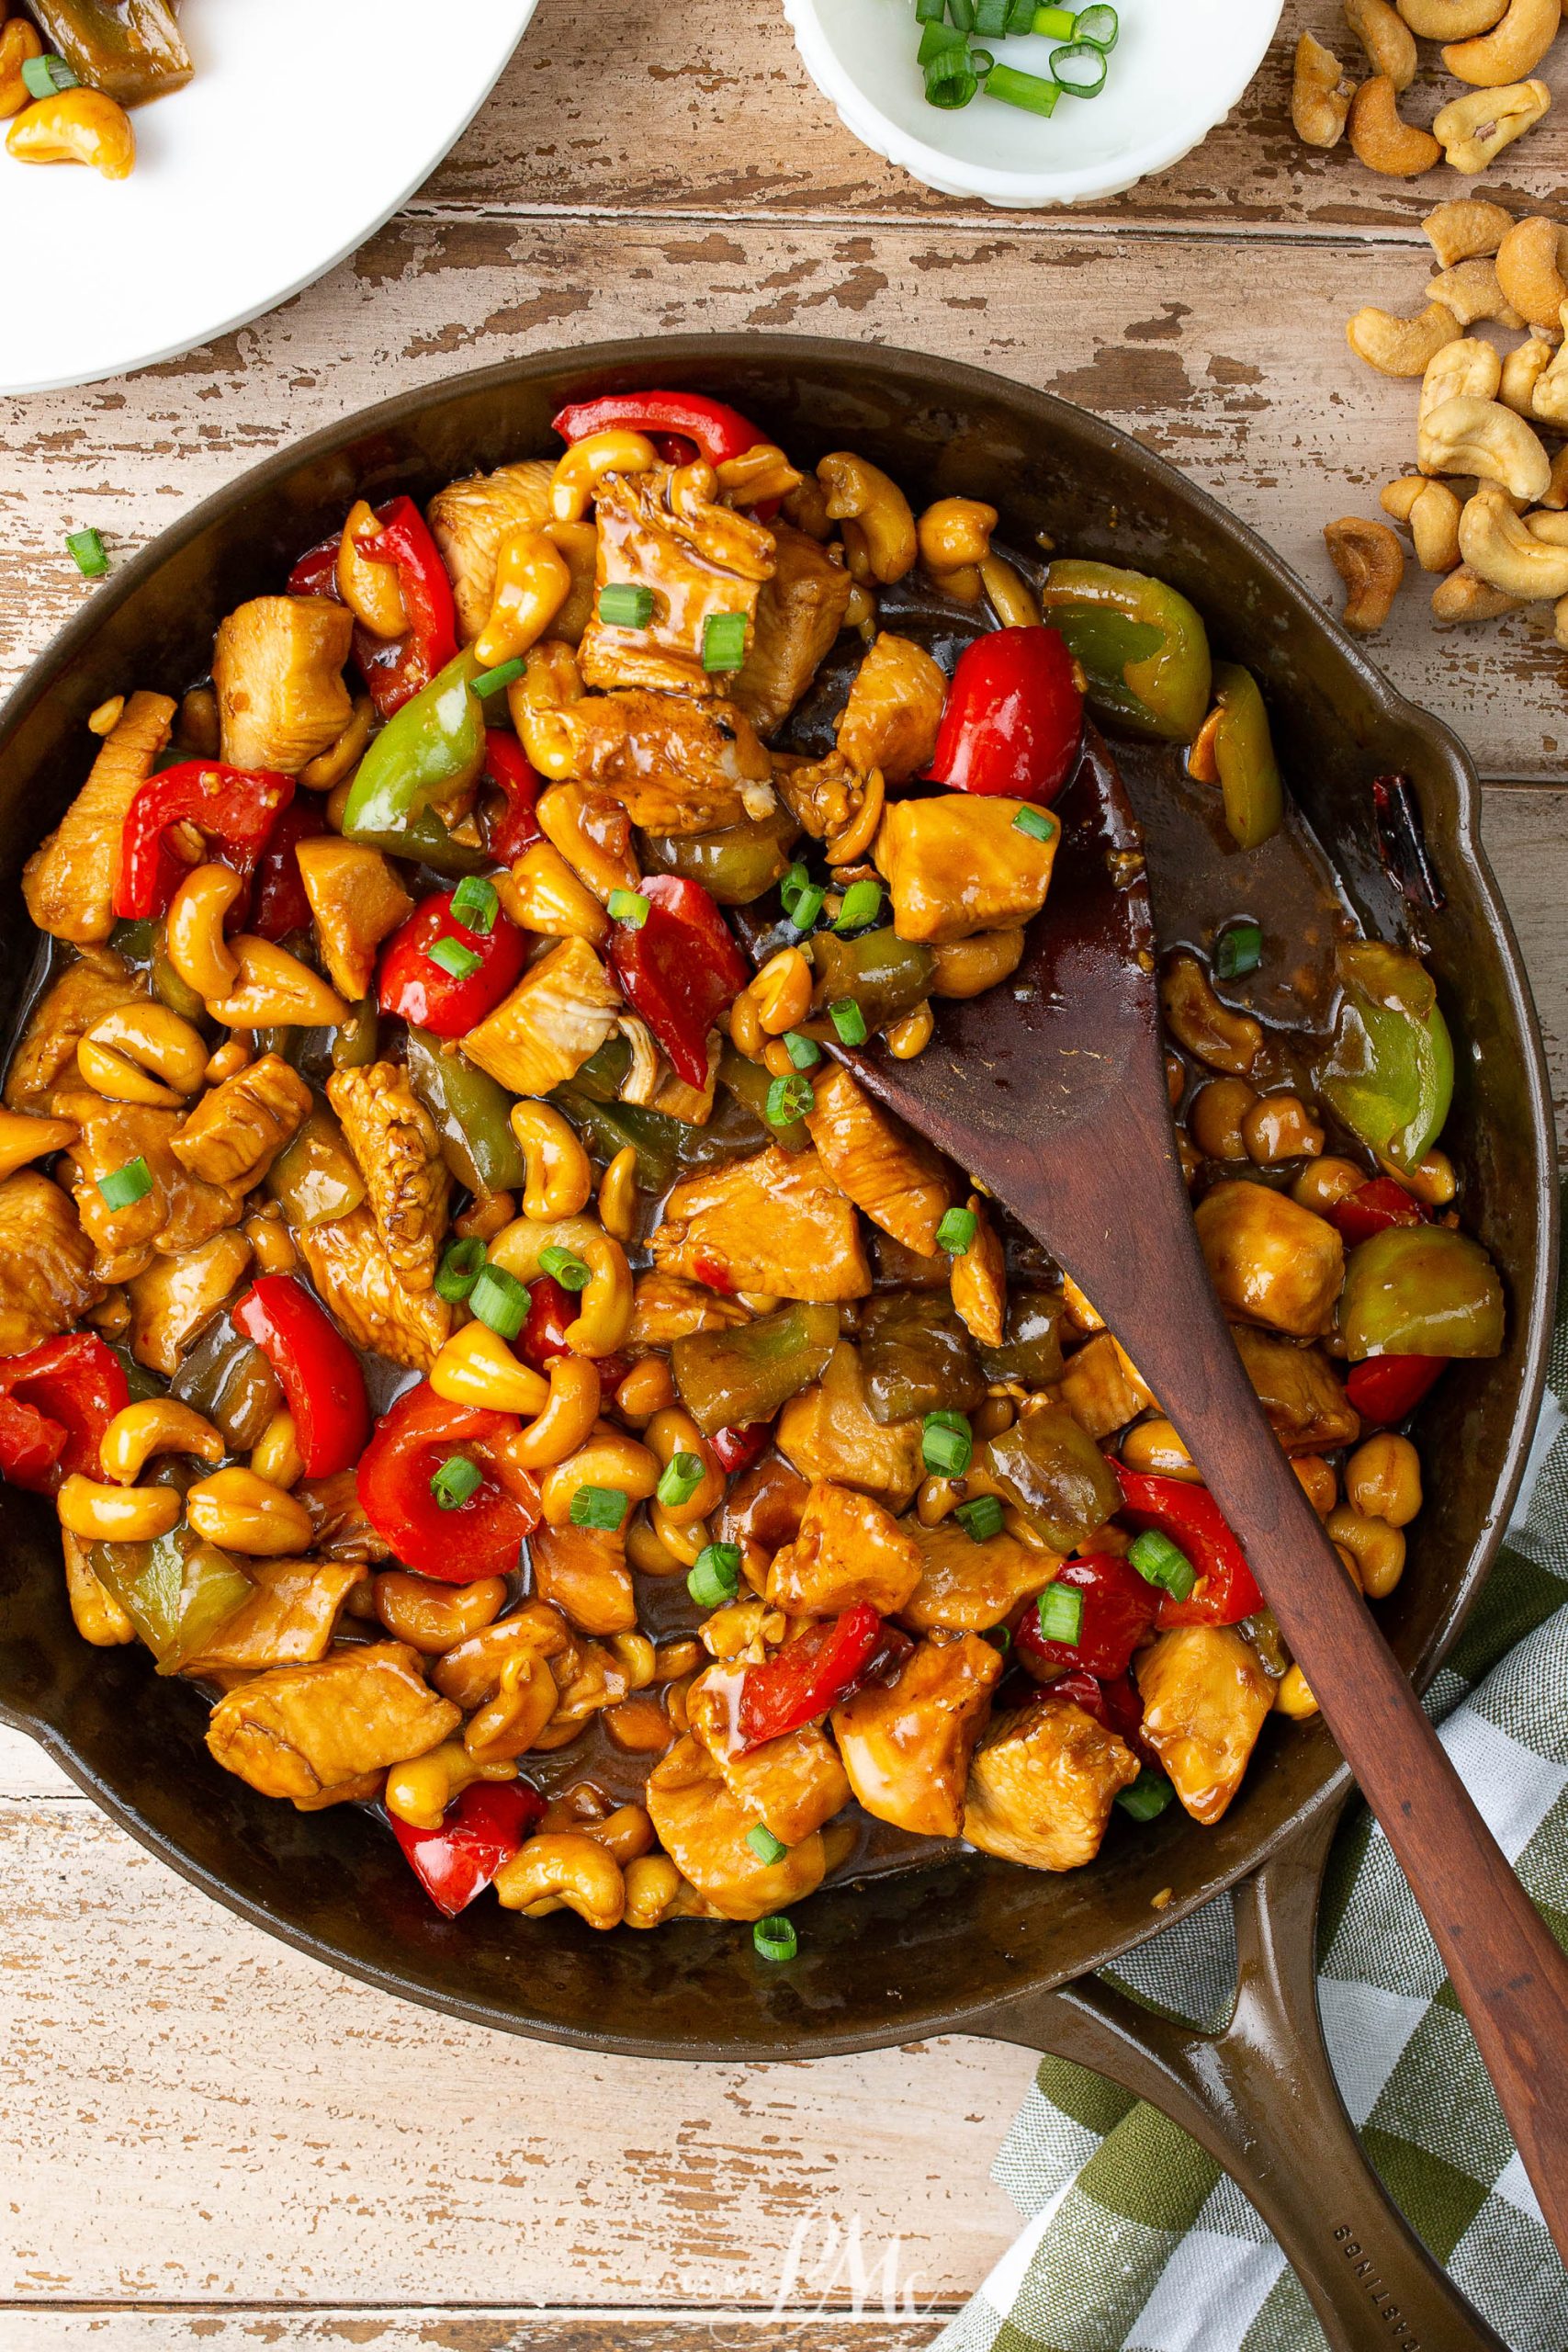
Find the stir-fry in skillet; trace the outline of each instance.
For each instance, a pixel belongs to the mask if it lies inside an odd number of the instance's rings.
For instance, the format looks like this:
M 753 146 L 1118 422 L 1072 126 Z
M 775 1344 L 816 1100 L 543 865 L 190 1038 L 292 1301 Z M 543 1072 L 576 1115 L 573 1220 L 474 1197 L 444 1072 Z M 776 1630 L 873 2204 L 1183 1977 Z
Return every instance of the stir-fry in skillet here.
M 84 164 L 110 179 L 125 179 L 134 169 L 136 143 L 130 110 L 184 86 L 194 70 L 169 0 L 27 0 L 23 10 L 0 0 L 0 118 L 11 119 L 5 144 L 12 157 L 28 164 Z
M 784 1906 L 917 1839 L 951 1838 L 1051 1871 L 1090 1860 L 1113 1811 L 1222 1815 L 1269 1713 L 1313 1711 L 1230 1531 L 1117 1338 L 996 1204 L 878 1106 L 841 1054 L 876 1036 L 899 1057 L 925 1048 L 939 1003 L 1009 981 L 1046 895 L 1087 697 L 1111 723 L 1183 744 L 1244 851 L 1280 821 L 1280 787 L 1256 683 L 1211 656 L 1192 605 L 1145 575 L 1067 559 L 1025 567 L 993 551 L 994 509 L 946 496 L 917 516 L 893 480 L 847 450 L 804 472 L 731 410 L 696 396 L 637 392 L 564 411 L 565 453 L 370 505 L 218 628 L 209 684 L 104 705 L 92 773 L 24 876 L 47 967 L 10 1062 L 0 1118 L 0 1466 L 58 1505 L 72 1611 L 90 1643 L 141 1643 L 214 1698 L 208 1744 L 217 1764 L 297 1807 L 377 1803 L 436 1905 L 454 1914 L 492 1883 L 505 1906 L 640 1927 L 692 1915 L 751 1922 L 765 1957 L 795 1949 Z M 1239 920 L 1164 972 L 1171 1091 L 1210 1270 L 1278 1437 L 1370 1600 L 1398 1582 L 1421 1476 L 1401 1423 L 1451 1356 L 1495 1355 L 1503 1332 L 1497 1277 L 1450 1207 L 1449 1038 L 1427 972 L 1394 947 L 1348 944 L 1336 1034 L 1312 1075 L 1235 998 L 1261 932 Z

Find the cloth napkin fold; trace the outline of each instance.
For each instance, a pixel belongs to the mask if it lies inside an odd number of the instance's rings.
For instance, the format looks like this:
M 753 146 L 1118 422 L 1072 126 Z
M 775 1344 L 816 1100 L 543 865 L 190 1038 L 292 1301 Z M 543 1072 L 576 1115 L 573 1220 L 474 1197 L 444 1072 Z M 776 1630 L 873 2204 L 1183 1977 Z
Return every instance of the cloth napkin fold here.
M 1324 2335 L 1283 2254 L 1247 2200 L 1213 2159 L 1156 2109 L 1077 2065 L 1046 2057 L 993 2169 L 1029 2221 L 974 2299 L 935 2340 L 931 2352 L 1325 2352 Z M 1329 2058 L 1366 2153 L 1418 2234 L 1514 2352 L 1566 2352 L 1568 2285 L 1466 2025 L 1407 1886 L 1377 1824 L 1358 1805 L 1342 1827 L 1331 1862 L 1318 1938 L 1319 1997 Z M 1568 1939 L 1568 1270 L 1564 1270 L 1541 1417 L 1515 1518 L 1473 1616 L 1425 1702 L 1483 1816 L 1561 1943 Z M 1129 1991 L 1212 2030 L 1224 2021 L 1234 1990 L 1235 1940 L 1229 1897 L 1220 1897 L 1105 1973 Z

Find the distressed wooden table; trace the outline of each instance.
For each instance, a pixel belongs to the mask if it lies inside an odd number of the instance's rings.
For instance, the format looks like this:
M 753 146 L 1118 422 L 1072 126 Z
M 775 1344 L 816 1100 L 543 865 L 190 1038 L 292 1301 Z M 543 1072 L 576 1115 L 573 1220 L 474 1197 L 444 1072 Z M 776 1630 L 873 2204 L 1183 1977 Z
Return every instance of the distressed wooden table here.
M 923 2346 L 1008 2244 L 1017 2216 L 988 2172 L 1032 2072 L 1027 2055 L 962 2039 L 836 2063 L 693 2070 L 584 2057 L 449 2025 L 320 1970 L 196 1894 L 109 1826 L 26 1740 L 0 1735 L 0 1826 L 7 1926 L 0 1953 L 0 2344 L 8 2352 L 162 2352 L 166 2346 L 443 2347 L 443 2352 L 666 2352 L 707 2342 L 805 2352 Z M 1164 452 L 1258 526 L 1327 598 L 1335 591 L 1319 535 L 1412 462 L 1414 389 L 1374 378 L 1347 353 L 1342 322 L 1363 301 L 1414 311 L 1431 265 L 1418 218 L 1458 181 L 1375 182 L 1345 153 L 1307 156 L 1291 135 L 1285 104 L 1298 5 L 1237 115 L 1180 167 L 1104 207 L 1063 216 L 1000 215 L 931 196 L 854 144 L 800 71 L 781 13 L 694 0 L 673 28 L 610 0 L 548 0 L 481 119 L 406 210 L 346 265 L 276 314 L 188 358 L 110 384 L 1 405 L 0 666 L 6 685 L 84 598 L 62 534 L 90 522 L 128 550 L 261 455 L 375 397 L 520 352 L 634 332 L 747 326 L 918 345 L 982 363 L 1095 408 Z M 1526 946 L 1561 1098 L 1568 1033 L 1562 851 L 1564 657 L 1534 614 L 1467 634 L 1434 634 L 1418 577 L 1374 650 L 1398 684 L 1460 729 L 1487 778 L 1484 837 Z M 1548 66 L 1561 107 L 1485 187 L 1518 209 L 1562 208 L 1568 170 L 1568 42 Z

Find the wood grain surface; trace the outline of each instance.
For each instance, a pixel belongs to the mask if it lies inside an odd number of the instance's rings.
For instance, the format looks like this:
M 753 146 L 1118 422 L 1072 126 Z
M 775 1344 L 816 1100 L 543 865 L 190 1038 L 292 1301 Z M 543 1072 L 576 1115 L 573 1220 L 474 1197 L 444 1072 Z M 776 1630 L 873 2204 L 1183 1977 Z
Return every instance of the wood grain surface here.
M 7 1928 L 0 1945 L 0 2352 L 377 2347 L 377 2352 L 669 2352 L 736 2345 L 783 2352 L 898 2352 L 927 2343 L 1015 2234 L 1017 2215 L 988 2173 L 1032 2070 L 1025 2054 L 963 2039 L 815 2065 L 687 2069 L 579 2056 L 446 2023 L 337 1977 L 229 1917 L 112 1828 L 30 1742 L 0 1732 L 0 1838 Z M 184 360 L 85 390 L 0 403 L 0 686 L 91 594 L 64 553 L 63 532 L 93 523 L 120 556 L 264 454 L 375 398 L 515 354 L 628 334 L 744 326 L 915 345 L 974 361 L 1094 407 L 1172 458 L 1255 525 L 1328 600 L 1337 593 L 1320 534 L 1412 462 L 1414 390 L 1368 372 L 1346 349 L 1344 319 L 1365 301 L 1415 311 L 1432 266 L 1419 216 L 1463 185 L 1444 170 L 1408 184 L 1371 178 L 1346 152 L 1307 155 L 1288 130 L 1289 54 L 1303 22 L 1351 53 L 1332 7 L 1289 5 L 1268 64 L 1229 122 L 1168 175 L 1073 215 L 998 215 L 924 191 L 852 141 L 799 68 L 782 13 L 694 0 L 676 19 L 598 0 L 546 0 L 491 104 L 426 187 L 365 250 L 275 314 Z M 1446 636 L 1431 629 L 1417 574 L 1371 652 L 1403 690 L 1450 719 L 1488 777 L 1483 835 L 1520 934 L 1546 1031 L 1561 1130 L 1568 1104 L 1568 956 L 1562 919 L 1564 659 L 1536 615 Z M 1560 209 L 1568 187 L 1567 103 L 1482 188 L 1519 209 Z M 1418 84 L 1404 111 L 1427 120 L 1438 91 Z M 1568 41 L 1546 71 L 1568 100 Z

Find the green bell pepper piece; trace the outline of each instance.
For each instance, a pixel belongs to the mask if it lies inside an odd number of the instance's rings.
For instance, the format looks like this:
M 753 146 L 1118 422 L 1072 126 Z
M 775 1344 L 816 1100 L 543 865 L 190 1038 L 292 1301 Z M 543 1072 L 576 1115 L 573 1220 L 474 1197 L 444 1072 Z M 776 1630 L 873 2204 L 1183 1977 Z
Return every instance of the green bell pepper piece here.
M 652 1194 L 662 1193 L 675 1179 L 682 1142 L 697 1131 L 664 1114 L 615 1101 L 603 1101 L 581 1089 L 581 1070 L 575 1081 L 561 1084 L 547 1098 L 567 1116 L 593 1158 L 607 1163 L 622 1149 L 630 1146 L 637 1153 L 636 1184 L 639 1191 Z
M 827 931 L 814 934 L 809 944 L 814 975 L 813 1021 L 806 1025 L 806 1035 L 827 1039 L 836 1038 L 836 1031 L 822 1017 L 828 1005 L 852 998 L 859 1007 L 869 1032 L 878 1030 L 928 997 L 937 964 L 930 946 L 899 939 L 891 924 L 846 941 Z
M 797 1153 L 809 1148 L 811 1136 L 803 1118 L 797 1118 L 777 1126 L 767 1121 L 766 1109 L 773 1080 L 763 1064 L 747 1059 L 725 1038 L 717 1070 L 717 1080 L 762 1125 L 769 1139 L 787 1152 Z
M 290 1226 L 309 1227 L 349 1216 L 366 1199 L 366 1182 L 345 1142 L 338 1121 L 323 1101 L 317 1097 L 297 1134 L 269 1167 L 263 1184 L 270 1198 L 279 1203 Z
M 1086 673 L 1090 706 L 1128 729 L 1164 740 L 1189 743 L 1198 731 L 1210 706 L 1212 664 L 1204 624 L 1193 605 L 1177 591 L 1142 572 L 1086 560 L 1064 560 L 1050 564 L 1042 594 L 1043 618 L 1060 632 Z
M 183 87 L 192 75 L 193 64 L 167 0 L 38 0 L 30 6 L 47 48 L 63 56 L 81 82 L 130 108 Z
M 1101 1450 L 1064 1407 L 1048 1404 L 990 1441 L 984 1452 L 995 1481 L 1051 1547 L 1065 1555 L 1081 1546 L 1121 1506 L 1121 1489 Z
M 631 1068 L 631 1048 L 626 1037 L 614 1033 L 601 1047 L 580 1067 L 570 1084 L 574 1091 L 604 1103 L 618 1103 L 620 1089 Z
M 1382 1355 L 1419 1355 L 1446 1358 L 1491 1358 L 1502 1351 L 1506 1309 L 1500 1280 L 1484 1248 L 1470 1236 L 1453 1227 L 1425 1224 L 1387 1227 L 1359 1245 L 1350 1254 L 1338 1309 L 1339 1329 L 1352 1362 Z
M 711 1437 L 722 1429 L 771 1420 L 783 1405 L 821 1374 L 840 1338 L 838 1308 L 819 1304 L 793 1303 L 740 1327 L 694 1333 L 673 1341 L 671 1364 L 681 1399 L 705 1435 Z
M 457 1053 L 444 1052 L 442 1039 L 412 1025 L 407 1032 L 407 1069 L 412 1088 L 435 1125 L 447 1167 L 457 1181 L 472 1193 L 495 1193 L 521 1188 L 526 1176 L 526 1158 L 512 1129 L 509 1116 L 513 1098 L 496 1080 Z
M 1317 1091 L 1358 1137 L 1397 1167 L 1408 1170 L 1418 1165 L 1443 1128 L 1452 1101 L 1453 1055 L 1450 1033 L 1437 1001 L 1435 983 L 1416 957 L 1382 944 L 1366 943 L 1344 948 L 1339 958 L 1345 991 L 1332 1048 L 1314 1074 Z
M 785 875 L 791 863 L 790 853 L 802 829 L 792 812 L 784 805 L 768 817 L 715 831 L 680 836 L 644 835 L 645 871 L 672 874 L 703 886 L 720 905 L 750 904 Z
M 155 1657 L 158 1675 L 172 1675 L 199 1653 L 255 1591 L 254 1583 L 228 1556 L 182 1526 L 151 1543 L 96 1544 L 88 1555 L 93 1571 L 116 1598 Z
M 379 1035 L 378 1011 L 375 996 L 371 993 L 352 1005 L 345 1021 L 330 1032 L 330 1054 L 333 1070 L 365 1067 L 374 1062 L 378 1056 Z
M 1279 830 L 1283 815 L 1283 791 L 1263 698 L 1253 675 L 1240 665 L 1224 662 L 1213 664 L 1213 690 L 1217 707 L 1212 746 L 1223 797 L 1227 830 L 1241 849 L 1255 849 Z
M 394 715 L 371 742 L 358 768 L 344 810 L 343 837 L 456 876 L 479 870 L 491 862 L 484 851 L 455 842 L 439 810 L 479 776 L 485 755 L 483 705 L 469 688 L 481 668 L 472 648 L 467 648 Z

